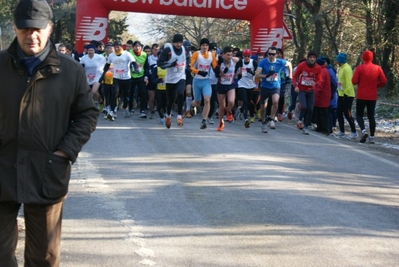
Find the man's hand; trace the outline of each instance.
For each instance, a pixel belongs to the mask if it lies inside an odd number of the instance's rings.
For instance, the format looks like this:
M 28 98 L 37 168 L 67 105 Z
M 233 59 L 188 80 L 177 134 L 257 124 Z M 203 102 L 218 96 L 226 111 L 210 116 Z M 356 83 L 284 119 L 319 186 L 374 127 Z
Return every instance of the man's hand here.
M 175 61 L 171 63 L 171 66 L 174 67 L 177 65 L 177 58 Z
M 53 153 L 53 154 L 57 155 L 61 157 L 68 158 L 67 154 L 65 152 L 58 150 Z
M 246 68 L 247 73 L 248 73 L 252 75 L 256 74 L 251 70 L 253 69 L 250 68 Z
M 266 74 L 266 78 L 267 78 L 275 74 L 276 73 L 272 70 L 268 70 L 270 71 Z
M 208 74 L 208 72 L 204 71 L 199 71 L 198 74 L 199 75 L 203 77 L 206 77 Z

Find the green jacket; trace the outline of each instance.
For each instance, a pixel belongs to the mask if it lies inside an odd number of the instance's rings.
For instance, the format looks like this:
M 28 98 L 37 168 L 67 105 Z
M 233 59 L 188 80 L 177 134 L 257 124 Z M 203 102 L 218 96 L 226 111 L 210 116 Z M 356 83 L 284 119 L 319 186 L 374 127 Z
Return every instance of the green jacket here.
M 352 69 L 348 63 L 344 63 L 346 64 L 341 65 L 338 72 L 338 94 L 339 96 L 343 96 L 345 95 L 351 97 L 355 97 L 355 93 L 353 84 L 352 83 L 352 79 L 353 73 Z
M 141 53 L 139 56 L 136 55 L 133 50 L 130 50 L 130 52 L 133 56 L 138 65 L 139 73 L 131 72 L 131 77 L 134 78 L 140 78 L 144 76 L 148 78 L 149 78 L 149 66 L 148 62 L 147 53 L 143 51 Z

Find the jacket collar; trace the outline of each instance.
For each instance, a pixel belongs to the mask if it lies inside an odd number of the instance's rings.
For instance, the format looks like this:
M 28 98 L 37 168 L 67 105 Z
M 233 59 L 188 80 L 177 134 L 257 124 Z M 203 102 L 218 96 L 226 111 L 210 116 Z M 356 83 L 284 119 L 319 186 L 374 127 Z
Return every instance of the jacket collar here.
M 59 73 L 60 71 L 55 70 L 54 67 L 55 67 L 59 68 L 60 62 L 60 58 L 58 57 L 54 43 L 51 39 L 48 40 L 52 43 L 50 43 L 50 50 L 46 58 L 39 65 L 36 69 L 38 70 L 42 69 L 47 66 L 49 66 L 52 73 L 53 72 Z M 19 67 L 21 67 L 17 53 L 17 49 L 18 45 L 17 38 L 15 38 L 13 42 L 11 44 L 7 51 L 11 56 L 13 59 L 15 64 Z

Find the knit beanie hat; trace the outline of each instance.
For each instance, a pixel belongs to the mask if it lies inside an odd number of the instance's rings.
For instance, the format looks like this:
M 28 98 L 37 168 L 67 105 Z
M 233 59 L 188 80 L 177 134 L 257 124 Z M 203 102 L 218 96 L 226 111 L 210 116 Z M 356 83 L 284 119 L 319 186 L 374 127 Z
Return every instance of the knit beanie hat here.
M 86 48 L 87 50 L 92 49 L 96 50 L 96 46 L 94 44 L 90 44 L 86 46 Z
M 172 43 L 183 42 L 183 36 L 180 34 L 175 34 L 173 38 Z
M 340 53 L 336 56 L 336 60 L 337 62 L 342 64 L 347 63 L 347 54 L 346 54 L 342 52 Z
M 320 65 L 324 65 L 326 61 L 327 60 L 323 57 L 318 57 L 316 61 L 317 64 Z
M 210 39 L 204 38 L 200 40 L 200 46 L 204 44 L 207 44 L 209 47 L 210 41 L 208 40 Z
M 314 56 L 317 57 L 317 55 L 315 51 L 309 51 L 307 55 L 308 59 L 310 56 Z
M 373 54 L 370 50 L 366 50 L 362 55 L 362 60 L 363 58 L 364 62 L 371 62 L 373 59 Z

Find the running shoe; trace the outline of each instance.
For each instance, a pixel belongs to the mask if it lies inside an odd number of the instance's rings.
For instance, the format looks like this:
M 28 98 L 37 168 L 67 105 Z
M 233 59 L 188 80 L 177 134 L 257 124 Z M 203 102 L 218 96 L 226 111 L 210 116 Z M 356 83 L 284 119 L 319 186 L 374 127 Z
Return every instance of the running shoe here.
M 230 111 L 225 110 L 226 112 L 228 122 L 230 123 L 234 121 L 234 118 L 232 112 Z
M 250 123 L 254 123 L 255 121 L 255 117 L 250 117 L 249 121 Z
M 260 119 L 261 118 L 260 114 L 260 110 L 257 110 L 256 113 L 256 119 Z
M 269 120 L 269 122 L 268 123 L 270 128 L 272 129 L 276 129 L 275 125 L 274 120 Z
M 373 144 L 375 144 L 375 137 L 373 136 L 369 136 L 368 141 L 368 143 Z
M 308 135 L 309 135 L 309 131 L 308 127 L 305 127 L 303 129 L 302 128 L 303 134 Z
M 208 118 L 207 121 L 208 124 L 214 124 L 213 118 Z
M 177 124 L 180 128 L 181 127 L 183 126 L 183 122 L 182 118 L 177 118 Z
M 268 133 L 268 127 L 266 122 L 262 122 L 262 128 L 261 126 L 262 132 L 263 133 Z
M 343 132 L 339 132 L 333 135 L 338 138 L 342 138 L 345 137 L 345 133 Z
M 145 112 L 141 112 L 139 116 L 139 118 L 147 118 L 147 114 Z
M 223 131 L 224 127 L 224 122 L 222 121 L 221 120 L 217 129 L 217 131 Z
M 357 132 L 351 132 L 348 136 L 347 138 L 350 139 L 354 140 L 354 138 L 355 140 L 358 136 Z
M 151 112 L 149 118 L 149 119 L 153 119 L 155 116 L 155 112 Z
M 200 129 L 206 129 L 207 128 L 206 121 L 204 120 L 202 120 L 200 127 Z
M 245 128 L 250 128 L 250 123 L 248 119 L 246 119 L 244 124 Z
M 163 125 L 165 125 L 165 118 L 161 118 L 159 123 Z
M 362 137 L 359 142 L 361 143 L 365 143 L 367 140 L 369 136 L 367 133 L 364 133 L 362 136 Z
M 290 113 L 289 111 L 287 117 L 290 121 L 292 119 L 293 115 L 294 114 L 290 111 Z
M 115 117 L 114 116 L 113 111 L 110 111 L 107 115 L 107 119 L 111 121 L 115 121 Z
M 284 121 L 283 120 L 282 114 L 278 114 L 277 117 L 278 121 L 280 122 Z
M 297 124 L 297 128 L 300 130 L 304 129 L 303 128 L 303 126 L 301 121 L 300 120 Z
M 130 117 L 131 114 L 129 110 L 128 109 L 124 109 L 124 116 L 126 117 Z
M 168 130 L 171 126 L 171 119 L 172 118 L 168 117 L 167 116 L 165 124 L 166 128 L 168 128 Z
M 191 112 L 189 109 L 188 111 L 186 111 L 185 117 L 187 118 L 191 118 L 192 117 Z

